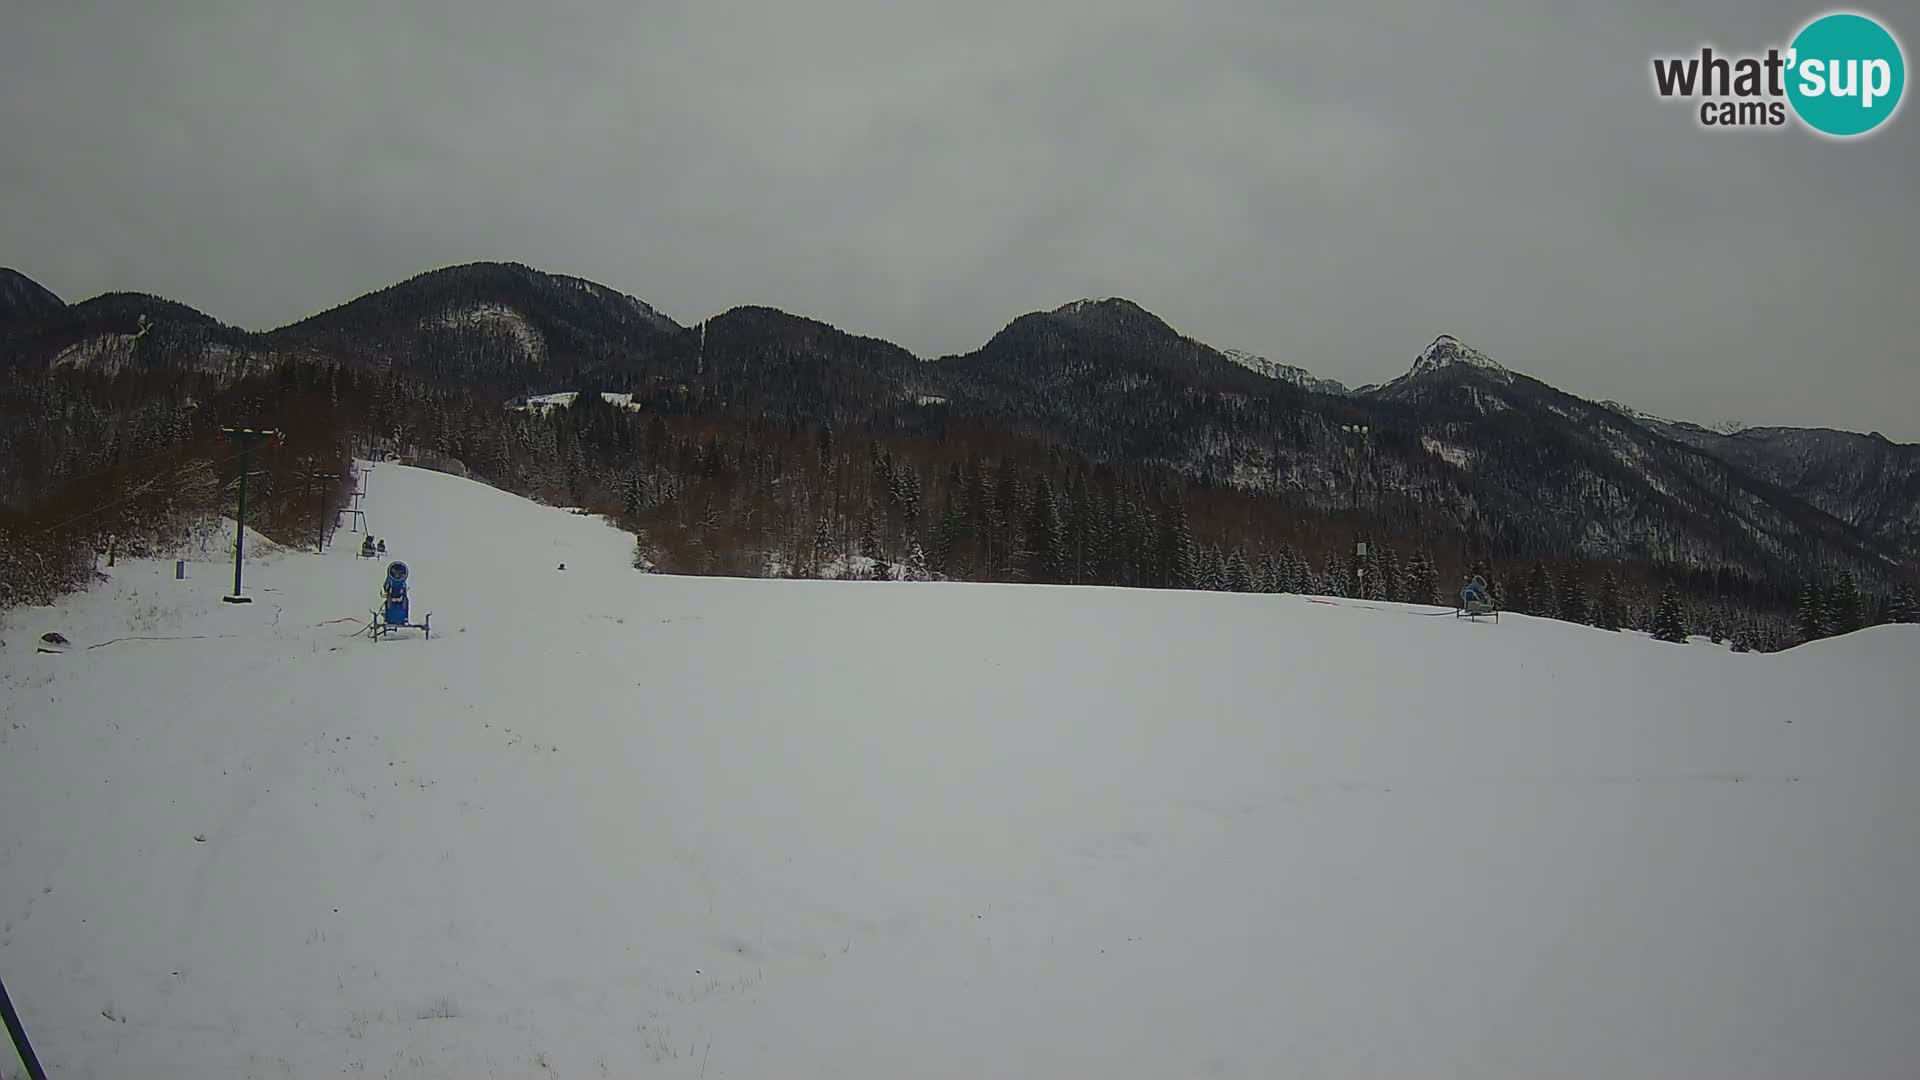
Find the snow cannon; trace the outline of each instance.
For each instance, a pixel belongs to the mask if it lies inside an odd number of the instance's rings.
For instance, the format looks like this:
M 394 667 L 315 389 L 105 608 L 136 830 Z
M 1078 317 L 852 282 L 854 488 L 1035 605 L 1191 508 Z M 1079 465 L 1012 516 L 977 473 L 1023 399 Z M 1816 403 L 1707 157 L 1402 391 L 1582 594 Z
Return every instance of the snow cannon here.
M 1484 615 L 1491 615 L 1498 622 L 1499 611 L 1483 578 L 1475 574 L 1460 590 L 1460 603 L 1455 612 L 1456 616 L 1475 618 Z
M 372 613 L 372 619 L 364 631 L 374 641 L 405 628 L 421 629 L 427 639 L 431 638 L 431 612 L 418 623 L 411 622 L 409 608 L 408 567 L 404 562 L 396 561 L 388 565 L 381 593 L 381 604 Z
M 383 619 L 389 625 L 405 625 L 408 621 L 409 602 L 407 581 L 409 572 L 405 562 L 395 561 L 389 565 L 382 591 L 384 604 Z

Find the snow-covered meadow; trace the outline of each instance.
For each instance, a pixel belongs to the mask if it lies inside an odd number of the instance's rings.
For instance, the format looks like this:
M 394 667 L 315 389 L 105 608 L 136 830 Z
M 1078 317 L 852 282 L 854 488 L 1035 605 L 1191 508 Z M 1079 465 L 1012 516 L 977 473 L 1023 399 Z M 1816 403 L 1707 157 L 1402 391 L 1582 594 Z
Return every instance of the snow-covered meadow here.
M 1513 616 L 1473 625 L 1415 608 L 1284 596 L 885 582 L 801 582 L 674 578 L 635 572 L 629 535 L 447 475 L 381 464 L 368 476 L 368 522 L 411 569 L 415 613 L 433 612 L 433 641 L 358 639 L 382 575 L 344 532 L 326 556 L 274 551 L 247 568 L 251 606 L 225 606 L 229 567 L 133 561 L 60 608 L 9 613 L 0 660 L 0 970 L 53 1077 L 1461 1077 L 1907 1078 L 1920 1058 L 1920 626 L 1883 627 L 1774 655 L 1741 655 Z M 50 629 L 73 642 L 60 656 L 34 650 Z

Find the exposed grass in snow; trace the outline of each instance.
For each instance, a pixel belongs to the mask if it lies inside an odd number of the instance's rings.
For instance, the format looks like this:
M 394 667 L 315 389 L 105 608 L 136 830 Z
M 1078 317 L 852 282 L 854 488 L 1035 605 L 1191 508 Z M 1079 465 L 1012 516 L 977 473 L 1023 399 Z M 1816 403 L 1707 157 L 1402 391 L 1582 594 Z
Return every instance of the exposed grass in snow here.
M 288 552 L 248 570 L 252 606 L 219 604 L 230 578 L 205 564 L 177 583 L 167 562 L 129 563 L 60 608 L 13 612 L 0 664 L 0 967 L 54 1076 L 1194 1076 L 1908 1077 L 1920 1048 L 1910 1020 L 1920 993 L 1920 879 L 1916 627 L 1886 627 L 1765 657 L 1519 617 L 1468 625 L 1422 608 L 1289 597 L 1009 586 L 676 578 L 635 572 L 627 534 L 451 476 L 381 465 L 367 484 L 369 524 L 412 569 L 415 613 L 434 612 L 435 639 L 359 640 L 385 562 Z M 68 655 L 35 655 L 31 640 L 55 627 L 74 641 Z

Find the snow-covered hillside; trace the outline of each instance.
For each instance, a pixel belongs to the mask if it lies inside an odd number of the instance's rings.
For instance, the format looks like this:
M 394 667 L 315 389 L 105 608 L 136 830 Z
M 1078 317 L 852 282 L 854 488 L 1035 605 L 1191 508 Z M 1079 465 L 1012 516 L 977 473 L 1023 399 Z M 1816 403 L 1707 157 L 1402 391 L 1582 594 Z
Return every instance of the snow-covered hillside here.
M 1277 596 L 970 585 L 676 579 L 632 571 L 629 536 L 453 477 L 381 464 L 367 481 L 371 527 L 412 570 L 415 613 L 433 612 L 432 641 L 357 639 L 382 574 L 343 533 L 327 556 L 282 552 L 248 569 L 252 606 L 221 605 L 226 566 L 131 563 L 62 609 L 11 612 L 0 657 L 0 971 L 54 1077 L 1214 1077 L 1911 1077 L 1920 983 L 1917 627 L 1885 627 L 1775 655 L 1740 655 L 1512 616 L 1476 626 L 1411 608 Z M 64 656 L 33 651 L 53 629 L 73 640 Z
M 1300 387 L 1305 390 L 1339 396 L 1349 393 L 1348 388 L 1336 380 L 1321 378 L 1298 366 L 1281 363 L 1242 350 L 1229 348 L 1222 351 L 1224 357 L 1263 376 Z
M 521 402 L 509 406 L 510 411 L 528 411 L 543 415 L 556 408 L 570 407 L 578 396 L 578 391 L 564 391 L 553 393 L 528 396 Z M 632 393 L 602 392 L 601 397 L 608 403 L 619 408 L 634 409 Z

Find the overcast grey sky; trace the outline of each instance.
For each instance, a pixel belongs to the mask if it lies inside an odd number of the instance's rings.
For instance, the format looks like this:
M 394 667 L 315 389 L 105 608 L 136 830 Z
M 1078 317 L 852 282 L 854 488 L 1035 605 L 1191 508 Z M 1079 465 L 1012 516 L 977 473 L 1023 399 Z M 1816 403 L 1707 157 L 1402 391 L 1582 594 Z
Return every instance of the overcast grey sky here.
M 1701 133 L 1688 107 L 1654 100 L 1647 67 L 1653 53 L 1778 45 L 1820 8 L 1777 0 L 1339 2 L 1315 10 L 1266 0 L 1166 4 L 1116 0 L 704 0 L 676 5 L 619 0 L 7 0 L 0 14 L 0 258 L 72 300 L 119 288 L 160 293 L 251 329 L 279 325 L 438 265 L 495 258 L 600 280 L 689 323 L 739 303 L 768 303 L 933 355 L 971 350 L 1017 314 L 1085 296 L 1125 295 L 1211 345 L 1244 348 L 1355 384 L 1392 377 L 1443 331 L 1567 390 L 1684 418 L 1853 427 L 1920 442 L 1920 113 L 1912 103 L 1871 140 L 1839 145 L 1801 132 Z M 1882 7 L 1913 61 L 1920 21 L 1904 3 Z

